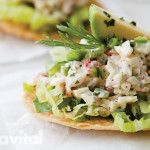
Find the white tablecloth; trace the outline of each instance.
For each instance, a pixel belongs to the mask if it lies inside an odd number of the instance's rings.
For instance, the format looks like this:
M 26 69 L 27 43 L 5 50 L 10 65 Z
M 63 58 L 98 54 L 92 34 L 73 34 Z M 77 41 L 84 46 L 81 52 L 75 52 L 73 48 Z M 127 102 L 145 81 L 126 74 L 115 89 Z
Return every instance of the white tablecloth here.
M 25 108 L 23 101 L 22 94 L 23 96 L 22 83 L 25 81 L 29 81 L 38 73 L 44 71 L 44 67 L 49 58 L 46 54 L 48 54 L 48 49 L 41 47 L 30 42 L 20 40 L 6 36 L 2 35 L 0 37 L 0 150 L 38 150 L 59 149 L 66 150 L 71 149 L 102 150 L 142 150 L 150 150 L 150 132 L 142 132 L 134 134 L 126 134 L 118 132 L 106 131 L 80 131 L 66 127 L 46 122 L 38 119 L 32 116 Z M 148 1 L 136 0 L 131 1 L 115 0 L 103 0 L 106 5 L 113 11 L 117 14 L 119 12 L 120 16 L 131 16 L 128 18 L 133 18 L 133 20 L 137 20 L 140 25 L 148 29 L 150 23 L 150 19 L 147 19 L 149 14 L 150 3 Z

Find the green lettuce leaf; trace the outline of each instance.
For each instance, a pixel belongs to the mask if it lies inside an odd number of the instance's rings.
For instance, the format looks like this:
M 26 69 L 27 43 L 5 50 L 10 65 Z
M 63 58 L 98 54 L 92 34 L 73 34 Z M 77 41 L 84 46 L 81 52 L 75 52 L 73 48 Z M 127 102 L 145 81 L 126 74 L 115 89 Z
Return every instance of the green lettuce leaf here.
M 73 109 L 73 108 L 81 103 L 81 101 L 82 100 L 73 98 L 67 97 L 65 98 L 63 98 L 63 100 L 58 106 L 59 109 L 61 109 L 65 107 L 70 106 L 71 109 Z
M 27 83 L 23 83 L 23 88 L 25 92 L 30 93 L 34 92 L 35 88 L 35 86 Z
M 132 119 L 131 121 L 128 115 L 127 116 L 125 112 L 114 112 L 112 115 L 114 119 L 114 123 L 116 127 L 118 127 L 121 131 L 126 132 L 135 132 L 143 130 L 148 129 L 150 128 L 150 114 L 143 115 L 143 117 L 142 118 L 138 120 L 136 119 L 132 121 Z
M 37 112 L 39 113 L 48 112 L 52 112 L 52 108 L 50 104 L 48 103 L 50 102 L 39 102 L 38 98 L 36 98 L 33 102 Z
M 131 105 L 131 111 L 136 118 L 139 118 L 144 114 L 150 113 L 150 94 L 146 94 L 140 93 L 137 95 L 139 101 Z

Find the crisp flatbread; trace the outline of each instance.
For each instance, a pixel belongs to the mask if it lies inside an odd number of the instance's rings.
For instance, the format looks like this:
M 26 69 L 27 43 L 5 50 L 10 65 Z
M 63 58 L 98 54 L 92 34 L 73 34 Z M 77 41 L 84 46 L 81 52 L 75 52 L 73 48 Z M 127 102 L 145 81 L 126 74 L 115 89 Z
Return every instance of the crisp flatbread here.
M 28 94 L 26 93 L 24 97 L 25 103 L 27 107 L 29 110 L 30 111 L 36 116 L 40 118 L 49 122 L 51 122 L 66 126 L 78 129 L 85 130 L 120 130 L 116 128 L 113 123 L 113 120 L 106 119 L 92 120 L 87 121 L 83 122 L 77 122 L 73 121 L 70 119 L 65 118 L 65 116 L 60 118 L 61 117 L 57 117 L 51 113 L 37 113 L 33 103 L 34 98 L 35 98 L 34 94 Z
M 14 23 L 10 21 L 6 21 L 0 20 L 0 32 L 1 32 L 11 35 L 21 38 L 28 40 L 32 40 L 34 41 L 39 40 L 45 38 L 45 35 L 42 33 L 35 32 L 31 30 L 27 27 L 23 25 L 20 24 L 20 25 Z M 49 34 L 52 38 L 57 39 L 59 38 L 57 33 L 54 31 L 52 32 L 49 33 Z M 98 6 L 104 7 L 96 0 L 92 0 L 89 2 L 89 6 L 91 4 L 96 4 Z

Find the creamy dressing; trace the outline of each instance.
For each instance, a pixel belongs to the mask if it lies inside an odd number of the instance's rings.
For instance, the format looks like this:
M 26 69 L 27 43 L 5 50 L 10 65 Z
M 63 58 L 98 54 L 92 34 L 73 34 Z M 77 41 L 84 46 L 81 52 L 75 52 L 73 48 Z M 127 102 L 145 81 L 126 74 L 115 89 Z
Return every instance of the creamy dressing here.
M 147 63 L 149 63 L 150 58 L 150 54 L 145 51 L 140 52 L 140 50 L 136 46 L 136 50 L 130 46 L 130 41 L 125 41 L 121 46 L 115 46 L 113 52 L 111 56 L 107 56 L 107 64 L 103 65 L 97 60 L 88 60 L 86 59 L 82 61 L 71 61 L 62 66 L 60 71 L 51 77 L 47 78 L 47 82 L 43 81 L 47 84 L 58 87 L 60 85 L 64 85 L 59 89 L 67 96 L 72 96 L 78 99 L 82 99 L 85 103 L 85 105 L 92 107 L 93 105 L 97 106 L 93 113 L 97 114 L 99 110 L 103 108 L 102 115 L 108 115 L 113 112 L 117 110 L 118 108 L 125 109 L 128 104 L 134 103 L 138 100 L 136 94 L 139 92 L 150 92 L 150 79 L 148 67 Z M 102 68 L 106 69 L 107 73 L 105 79 L 103 79 L 93 76 L 92 71 L 93 68 Z M 96 95 L 94 92 L 94 88 L 102 88 L 102 92 Z M 67 75 L 65 75 L 63 70 L 65 66 L 68 70 Z M 114 96 L 109 96 L 109 92 L 114 94 Z M 86 41 L 82 39 L 81 43 L 85 43 Z M 90 112 L 93 108 L 87 112 L 90 114 Z M 45 76 L 44 79 L 45 81 Z
M 114 112 L 115 110 L 119 108 L 124 109 L 125 109 L 127 104 L 135 103 L 138 99 L 137 100 L 137 96 L 121 96 L 117 97 L 112 97 L 112 99 L 110 100 L 105 100 L 103 104 L 101 105 L 107 108 L 110 112 Z
M 74 96 L 77 98 L 81 99 L 81 98 L 87 103 L 85 104 L 91 105 L 95 102 L 96 98 L 93 94 L 89 89 L 88 87 L 83 87 L 85 88 L 81 88 L 73 91 Z
M 134 95 L 138 92 L 140 91 L 143 92 L 148 92 L 150 89 L 149 90 L 150 77 L 148 74 L 147 67 L 145 64 L 145 56 L 147 53 L 146 51 L 144 55 L 136 51 L 133 51 L 133 49 L 130 45 L 129 41 L 125 41 L 121 46 L 115 46 L 115 51 L 117 52 L 108 58 L 108 62 L 106 66 L 106 68 L 109 73 L 109 75 L 107 79 L 106 80 L 106 85 L 107 87 L 111 87 L 114 89 L 114 93 L 116 94 L 125 95 Z

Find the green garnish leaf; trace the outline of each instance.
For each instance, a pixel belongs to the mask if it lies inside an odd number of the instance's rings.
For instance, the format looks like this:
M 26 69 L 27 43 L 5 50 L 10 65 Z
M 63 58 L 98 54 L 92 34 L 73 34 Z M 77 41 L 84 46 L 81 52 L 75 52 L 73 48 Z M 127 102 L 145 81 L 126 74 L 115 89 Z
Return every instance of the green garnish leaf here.
M 63 41 L 56 40 L 49 38 L 45 40 L 40 40 L 38 43 L 48 46 L 63 46 L 68 47 L 72 49 L 94 49 L 102 45 L 101 41 L 95 38 L 95 37 L 82 27 L 77 26 L 79 27 L 72 26 L 72 25 L 68 23 L 67 25 L 69 26 L 59 25 L 57 25 L 57 29 L 59 30 L 58 32 L 62 40 Z M 76 39 L 83 39 L 87 40 L 88 44 L 79 44 Z

